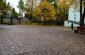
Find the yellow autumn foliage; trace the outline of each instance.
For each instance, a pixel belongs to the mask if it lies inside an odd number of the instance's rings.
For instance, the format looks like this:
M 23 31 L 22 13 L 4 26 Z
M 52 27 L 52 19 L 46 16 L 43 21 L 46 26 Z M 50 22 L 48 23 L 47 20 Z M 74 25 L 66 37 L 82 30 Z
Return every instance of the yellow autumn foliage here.
M 56 1 L 58 5 L 59 9 L 67 9 L 68 10 L 75 0 L 56 0 Z
M 70 7 L 73 3 L 75 0 L 56 0 L 57 5 L 58 3 L 57 13 L 58 11 L 57 16 L 58 14 L 57 18 L 62 18 L 67 19 L 68 17 L 68 12 Z
M 72 5 L 75 0 L 56 0 L 57 4 L 60 5 L 62 4 L 65 5 L 69 6 Z
M 44 18 L 46 20 L 44 21 L 55 20 L 55 17 L 56 13 L 54 8 L 52 4 L 50 4 L 45 0 L 46 1 L 41 1 L 38 6 L 36 6 L 34 10 L 33 15 L 36 19 L 43 21 Z

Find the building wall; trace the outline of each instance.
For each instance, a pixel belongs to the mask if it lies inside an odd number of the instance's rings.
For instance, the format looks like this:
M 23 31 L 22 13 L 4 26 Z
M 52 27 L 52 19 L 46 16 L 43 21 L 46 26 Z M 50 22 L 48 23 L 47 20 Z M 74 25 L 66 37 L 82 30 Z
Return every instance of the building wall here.
M 74 5 L 72 5 L 69 9 L 69 14 L 68 12 L 69 16 L 68 14 L 68 20 L 64 22 L 64 27 L 70 27 L 71 25 L 72 24 L 67 22 L 70 20 L 73 21 L 80 22 L 80 4 L 77 9 L 77 10 L 74 9 Z M 74 27 L 80 26 L 78 24 L 74 24 Z M 84 11 L 84 7 L 83 6 L 82 11 Z M 85 24 L 85 20 L 84 18 L 84 22 Z M 83 12 L 82 13 L 83 15 Z
M 68 20 L 70 20 L 78 22 L 80 21 L 80 12 L 78 11 L 72 11 L 75 9 L 71 8 L 70 7 L 69 12 Z
M 71 24 L 73 23 L 66 21 L 64 21 L 64 27 L 71 27 Z M 81 25 L 78 24 L 73 24 L 73 27 L 77 27 Z

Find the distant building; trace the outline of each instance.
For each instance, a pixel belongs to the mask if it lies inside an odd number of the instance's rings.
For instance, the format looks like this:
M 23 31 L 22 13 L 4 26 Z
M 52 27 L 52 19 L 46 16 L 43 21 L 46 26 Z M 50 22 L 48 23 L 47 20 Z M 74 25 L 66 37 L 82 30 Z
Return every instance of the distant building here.
M 6 13 L 6 15 L 3 19 L 3 24 L 10 24 L 11 22 L 11 14 L 12 10 L 8 10 Z M 19 21 L 15 18 L 12 18 L 13 22 L 13 24 L 17 24 L 18 22 Z
M 79 25 L 80 21 L 80 6 L 79 2 L 77 2 L 79 5 L 78 4 L 76 9 L 73 7 L 75 7 L 74 3 L 69 9 L 69 14 L 68 12 L 69 16 L 68 14 L 68 20 L 66 21 L 64 21 L 64 27 L 71 27 L 72 21 L 74 26 L 74 27 L 81 26 Z M 83 6 L 83 10 L 84 12 L 84 8 Z M 76 0 L 78 1 L 80 0 Z M 83 12 L 82 13 L 83 15 Z M 85 24 L 85 21 L 84 22 Z
M 11 16 L 11 14 L 12 10 L 8 10 L 6 14 L 6 17 L 10 18 Z
M 10 22 L 11 14 L 11 10 L 8 10 L 6 13 L 6 15 L 3 19 L 3 24 L 9 24 Z

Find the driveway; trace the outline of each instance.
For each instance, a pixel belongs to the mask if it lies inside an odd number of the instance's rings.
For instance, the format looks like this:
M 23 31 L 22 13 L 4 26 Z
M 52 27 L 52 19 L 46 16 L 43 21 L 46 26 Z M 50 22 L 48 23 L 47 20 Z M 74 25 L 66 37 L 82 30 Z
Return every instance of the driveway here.
M 51 26 L 33 26 L 29 25 L 31 26 L 27 25 L 29 26 L 21 25 L 12 25 L 14 26 L 8 25 L 10 26 L 4 25 L 0 25 L 0 55 L 85 55 L 85 35 L 83 34 L 84 35 L 80 34 L 76 34 L 71 30 L 63 27 Z

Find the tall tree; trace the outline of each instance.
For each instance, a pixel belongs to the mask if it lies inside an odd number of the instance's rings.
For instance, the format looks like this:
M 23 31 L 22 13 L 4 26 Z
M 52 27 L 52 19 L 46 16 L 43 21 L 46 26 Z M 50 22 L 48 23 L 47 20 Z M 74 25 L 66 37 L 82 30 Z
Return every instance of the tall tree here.
M 8 1 L 7 5 L 7 9 L 10 10 L 12 7 Z
M 10 21 L 12 26 L 13 22 L 13 18 L 17 18 L 18 16 L 18 15 L 14 8 L 13 7 L 11 14 L 11 20 Z
M 23 16 L 24 7 L 24 3 L 23 0 L 20 0 L 18 4 L 18 7 L 20 10 L 21 15 Z
M 16 18 L 17 16 L 17 11 L 16 13 L 15 8 L 12 9 L 11 17 Z
M 31 20 L 33 17 L 33 11 L 34 9 L 38 4 L 36 0 L 27 0 L 25 5 L 26 11 L 26 13 Z
M 6 0 L 0 0 L 0 11 L 2 18 L 1 16 L 0 21 L 1 25 L 3 22 L 3 18 L 6 14 L 7 10 L 9 10 L 8 7 L 10 7 L 6 4 Z
M 33 14 L 35 18 L 36 16 L 36 19 L 40 21 L 44 21 L 44 25 L 46 21 L 47 22 L 50 21 L 55 20 L 55 15 L 56 13 L 54 7 L 53 8 L 52 4 L 50 4 L 46 1 L 41 1 L 38 6 L 36 6 L 34 10 L 34 14 Z
M 66 19 L 68 18 L 68 12 L 71 5 L 73 4 L 74 0 L 56 0 L 56 2 L 58 5 L 57 14 L 57 18 L 61 18 Z
M 56 1 L 57 0 L 48 0 L 49 3 L 53 4 L 55 9 L 57 10 L 57 6 L 58 8 Z

